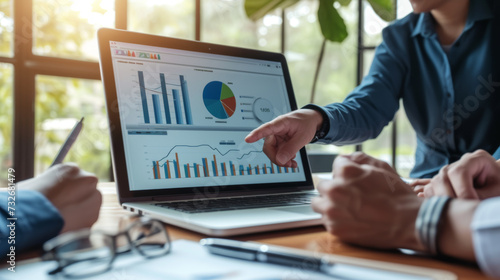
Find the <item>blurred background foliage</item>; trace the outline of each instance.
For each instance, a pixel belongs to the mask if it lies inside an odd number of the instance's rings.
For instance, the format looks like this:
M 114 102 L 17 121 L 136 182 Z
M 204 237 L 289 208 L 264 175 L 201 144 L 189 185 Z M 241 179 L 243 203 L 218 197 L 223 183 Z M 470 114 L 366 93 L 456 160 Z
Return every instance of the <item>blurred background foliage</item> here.
M 319 0 L 302 0 L 286 9 L 282 18 L 282 9 L 275 9 L 254 22 L 246 16 L 245 0 L 201 0 L 201 41 L 277 52 L 281 52 L 281 26 L 285 27 L 284 53 L 287 59 L 296 98 L 299 107 L 310 102 L 310 94 L 320 46 L 324 38 L 318 23 Z M 34 102 L 35 114 L 35 173 L 39 174 L 47 168 L 76 121 L 85 116 L 85 128 L 75 145 L 68 155 L 67 161 L 77 162 L 83 168 L 98 175 L 102 182 L 110 179 L 109 133 L 105 110 L 104 94 L 101 81 L 41 75 L 35 77 L 36 98 Z M 66 58 L 96 62 L 98 58 L 96 32 L 99 27 L 114 27 L 115 15 L 115 0 L 33 0 L 33 54 L 42 56 Z M 313 102 L 322 105 L 334 102 L 341 102 L 356 85 L 356 45 L 358 1 L 341 0 L 346 6 L 335 5 L 344 22 L 349 36 L 340 44 L 326 44 L 324 57 Z M 127 23 L 129 30 L 194 40 L 195 34 L 195 0 L 128 0 Z M 8 63 L 0 63 L 0 174 L 6 174 L 6 169 L 12 166 L 12 123 L 13 65 Z M 413 166 L 413 158 L 415 137 L 404 114 L 401 110 L 398 114 L 399 122 L 398 166 L 402 175 Z M 0 57 L 13 57 L 13 33 L 12 0 L 0 0 Z M 381 42 L 381 30 L 388 24 L 380 19 L 367 1 L 363 1 L 365 6 L 365 24 L 362 35 L 366 43 L 375 45 Z M 367 153 L 385 159 L 391 158 L 389 125 L 377 139 L 366 142 L 363 146 Z M 311 151 L 346 153 L 354 151 L 354 146 L 339 147 L 331 145 L 311 145 L 306 148 Z M 365 58 L 365 71 L 367 71 L 374 51 L 367 51 Z M 405 7 L 398 11 L 398 17 L 404 16 L 411 8 Z M 403 4 L 408 0 L 397 0 Z

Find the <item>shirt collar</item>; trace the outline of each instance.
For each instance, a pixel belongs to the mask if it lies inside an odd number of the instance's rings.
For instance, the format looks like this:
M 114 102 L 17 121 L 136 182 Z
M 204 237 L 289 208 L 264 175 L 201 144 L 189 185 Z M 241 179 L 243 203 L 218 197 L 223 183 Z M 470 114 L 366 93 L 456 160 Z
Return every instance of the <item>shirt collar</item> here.
M 492 9 L 489 5 L 487 0 L 470 0 L 469 5 L 469 10 L 467 19 L 464 31 L 472 28 L 475 22 L 488 19 L 492 19 L 494 17 L 493 14 Z M 434 24 L 434 20 L 432 16 L 429 12 L 419 14 L 419 18 L 416 26 L 412 33 L 412 36 L 422 35 L 424 37 L 429 37 L 435 33 Z
M 492 10 L 487 0 L 470 0 L 469 12 L 466 24 L 464 30 L 465 31 L 469 29 L 473 26 L 475 22 L 483 20 L 492 19 L 493 19 L 494 16 Z M 495 0 L 493 1 L 497 1 L 499 0 Z
M 416 26 L 412 33 L 412 37 L 419 35 L 423 36 L 424 37 L 429 37 L 433 34 L 435 33 L 432 15 L 428 12 L 424 13 L 419 14 L 419 18 Z

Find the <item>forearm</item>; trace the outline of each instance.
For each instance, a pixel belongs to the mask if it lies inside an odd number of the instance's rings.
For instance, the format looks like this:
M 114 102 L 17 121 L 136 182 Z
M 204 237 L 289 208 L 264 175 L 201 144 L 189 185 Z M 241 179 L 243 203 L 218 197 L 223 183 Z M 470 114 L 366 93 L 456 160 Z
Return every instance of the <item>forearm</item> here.
M 471 230 L 470 226 L 476 209 L 480 202 L 476 200 L 453 199 L 449 204 L 445 212 L 442 217 L 442 226 L 438 234 L 438 247 L 441 254 L 469 261 L 475 261 L 475 257 Z
M 64 222 L 56 208 L 42 195 L 36 191 L 26 190 L 21 190 L 16 193 L 15 215 L 14 217 L 18 219 L 9 222 L 10 227 L 4 226 L 0 233 L 1 237 L 0 244 L 0 258 L 5 256 L 6 253 L 10 251 L 12 246 L 18 252 L 39 245 L 58 234 L 63 226 Z M 3 192 L 0 196 L 1 205 L 0 206 L 0 217 L 5 220 L 10 216 L 7 207 L 7 195 Z M 10 239 L 7 239 L 7 236 L 14 236 Z
M 307 110 L 308 114 L 315 125 L 316 129 L 317 130 L 319 130 L 321 128 L 324 121 L 328 121 L 329 120 L 324 120 L 323 114 L 319 111 L 322 109 L 318 106 L 313 107 L 318 109 L 308 108 L 304 107 L 303 109 Z M 309 104 L 312 105 L 314 104 Z

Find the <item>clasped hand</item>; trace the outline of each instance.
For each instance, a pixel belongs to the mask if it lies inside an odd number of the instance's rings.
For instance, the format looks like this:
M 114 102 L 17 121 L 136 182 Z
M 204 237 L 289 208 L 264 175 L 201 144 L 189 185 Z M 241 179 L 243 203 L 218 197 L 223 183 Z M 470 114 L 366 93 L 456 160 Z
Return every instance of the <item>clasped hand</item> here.
M 320 182 L 317 188 L 321 196 L 314 199 L 312 205 L 314 210 L 322 215 L 323 223 L 328 231 L 343 241 L 365 246 L 388 249 L 393 248 L 408 248 L 417 250 L 422 249 L 415 234 L 415 221 L 422 199 L 417 197 L 408 186 L 388 164 L 358 152 L 348 156 L 338 156 L 334 162 L 333 167 L 334 179 Z
M 419 196 L 423 197 L 440 196 L 448 196 L 456 198 L 483 200 L 492 197 L 500 196 L 500 161 L 496 161 L 490 154 L 483 150 L 479 150 L 472 153 L 465 154 L 459 161 L 443 167 L 435 177 L 431 179 L 422 179 L 414 181 L 411 185 Z
M 383 248 L 406 248 L 416 250 L 424 250 L 416 235 L 415 226 L 415 221 L 424 197 L 436 195 L 445 195 L 461 198 L 484 199 L 500 195 L 500 162 L 496 162 L 486 151 L 479 151 L 462 156 L 461 160 L 444 168 L 432 179 L 418 180 L 412 185 L 422 185 L 415 188 L 420 194 L 416 195 L 411 185 L 406 184 L 392 168 L 386 163 L 368 156 L 362 153 L 357 153 L 347 156 L 338 156 L 333 165 L 333 179 L 320 182 L 317 188 L 321 197 L 314 198 L 312 206 L 314 210 L 322 215 L 323 222 L 327 230 L 343 241 L 370 247 Z

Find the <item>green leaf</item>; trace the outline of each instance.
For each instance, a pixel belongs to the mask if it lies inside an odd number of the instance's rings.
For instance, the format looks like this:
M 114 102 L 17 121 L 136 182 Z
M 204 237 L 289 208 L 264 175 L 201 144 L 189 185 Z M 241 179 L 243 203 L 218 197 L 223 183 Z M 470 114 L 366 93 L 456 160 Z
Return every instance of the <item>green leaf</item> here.
M 337 0 L 337 3 L 338 1 L 340 5 L 346 7 L 347 5 L 348 7 L 351 2 L 351 0 Z
M 301 0 L 245 0 L 244 6 L 247 16 L 252 20 L 257 20 L 265 16 L 265 15 L 278 8 L 286 8 L 295 4 Z
M 394 8 L 392 0 L 368 0 L 373 9 L 379 17 L 386 21 L 391 21 L 395 19 L 395 15 Z
M 342 18 L 335 7 L 333 5 L 334 0 L 321 0 L 318 10 L 318 18 L 322 33 L 325 39 L 334 42 L 342 42 L 348 35 L 347 29 L 343 19 Z

